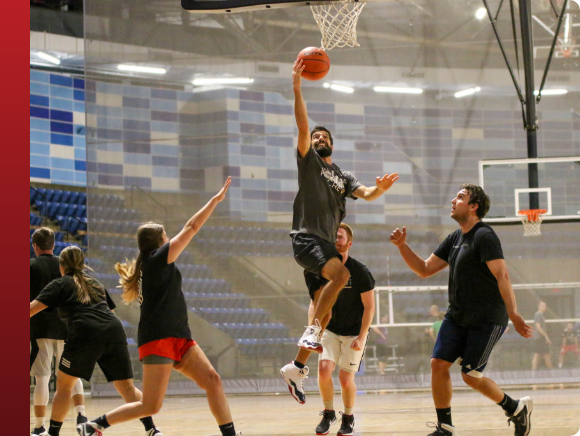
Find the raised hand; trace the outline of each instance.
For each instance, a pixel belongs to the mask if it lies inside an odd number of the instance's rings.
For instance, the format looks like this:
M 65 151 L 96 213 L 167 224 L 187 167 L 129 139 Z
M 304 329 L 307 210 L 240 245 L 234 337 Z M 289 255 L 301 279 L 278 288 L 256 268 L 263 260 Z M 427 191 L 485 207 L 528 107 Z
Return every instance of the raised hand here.
M 510 318 L 514 325 L 514 327 L 518 333 L 519 334 L 524 338 L 528 338 L 532 337 L 532 327 L 531 327 L 525 323 L 525 321 L 522 316 L 516 313 L 516 314 L 512 315 Z
M 391 187 L 395 181 L 399 179 L 398 173 L 395 173 L 391 174 L 387 174 L 382 177 L 377 177 L 376 179 L 376 183 L 377 187 L 383 191 L 386 191 L 391 188 Z
M 390 236 L 390 240 L 394 245 L 398 247 L 404 245 L 406 242 L 406 227 L 403 227 L 402 231 L 398 228 L 397 228 L 392 232 Z
M 295 89 L 300 88 L 301 84 L 301 77 L 302 79 L 301 73 L 305 70 L 305 66 L 302 60 L 297 58 L 293 65 L 292 78 L 293 76 L 293 85 Z
M 229 187 L 231 183 L 231 177 L 228 177 L 225 182 L 223 186 L 220 190 L 214 197 L 215 198 L 220 202 L 224 199 Z

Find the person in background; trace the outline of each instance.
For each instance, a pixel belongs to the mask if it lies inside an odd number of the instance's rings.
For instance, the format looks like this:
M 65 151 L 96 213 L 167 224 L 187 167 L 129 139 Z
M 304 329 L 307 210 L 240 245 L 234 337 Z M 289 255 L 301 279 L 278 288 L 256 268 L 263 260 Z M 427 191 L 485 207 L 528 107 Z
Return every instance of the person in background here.
M 534 317 L 534 325 L 535 325 L 533 337 L 533 350 L 534 352 L 532 362 L 532 371 L 536 371 L 540 357 L 543 357 L 547 369 L 552 369 L 552 364 L 550 350 L 551 341 L 548 335 L 544 313 L 547 311 L 547 304 L 543 301 L 539 301 L 538 306 L 538 310 Z
M 388 343 L 389 343 L 388 331 L 387 327 L 373 327 L 372 330 L 375 334 L 374 342 L 376 349 L 376 355 L 378 362 L 379 375 L 384 375 L 387 364 L 387 360 L 389 355 Z M 382 316 L 380 320 L 381 324 L 389 324 L 389 315 L 387 314 Z
M 578 334 L 574 328 L 574 323 L 569 322 L 566 328 L 562 334 L 562 342 L 559 359 L 558 367 L 562 368 L 563 364 L 566 354 L 571 353 L 575 353 L 578 361 L 580 354 L 579 340 Z
M 439 312 L 438 315 L 438 320 L 434 322 L 430 328 L 429 329 L 429 334 L 434 343 L 435 342 L 436 342 L 438 334 L 442 324 L 445 317 L 445 312 Z

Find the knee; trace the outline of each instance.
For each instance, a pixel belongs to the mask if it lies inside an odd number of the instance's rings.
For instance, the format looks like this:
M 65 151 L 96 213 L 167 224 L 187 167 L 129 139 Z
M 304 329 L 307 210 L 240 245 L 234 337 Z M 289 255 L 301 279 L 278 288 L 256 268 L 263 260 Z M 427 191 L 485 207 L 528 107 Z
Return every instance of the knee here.
M 221 378 L 215 369 L 212 368 L 199 385 L 200 388 L 207 391 L 213 389 L 220 388 L 222 384 Z
M 465 383 L 469 386 L 475 389 L 476 389 L 479 383 L 480 379 L 469 375 L 465 373 L 462 372 L 462 377 Z
M 341 266 L 341 267 L 335 271 L 333 275 L 332 280 L 343 285 L 340 287 L 344 287 L 347 283 L 350 277 L 350 273 L 347 268 L 342 265 Z
M 142 402 L 143 406 L 142 414 L 144 418 L 145 417 L 154 415 L 160 412 L 162 408 L 163 404 L 163 398 L 159 398 L 161 399 L 156 399 L 152 401 L 144 401 Z
M 449 367 L 448 363 L 439 359 L 433 358 L 431 360 L 431 367 L 432 373 L 441 373 L 448 372 L 449 368 Z
M 319 365 L 319 369 L 318 376 L 320 379 L 327 380 L 332 378 L 332 369 L 330 365 L 324 364 L 324 361 L 320 361 L 322 362 Z
M 354 387 L 356 388 L 354 380 L 354 379 L 355 378 L 348 375 L 344 375 L 346 376 L 339 377 L 340 384 L 342 389 L 345 390 L 350 389 L 348 388 Z

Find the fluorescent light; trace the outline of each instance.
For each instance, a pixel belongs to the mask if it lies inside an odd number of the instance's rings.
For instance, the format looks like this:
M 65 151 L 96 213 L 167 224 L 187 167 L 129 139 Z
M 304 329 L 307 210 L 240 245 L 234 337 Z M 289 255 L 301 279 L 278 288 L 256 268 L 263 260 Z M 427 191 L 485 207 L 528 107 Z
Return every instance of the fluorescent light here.
M 225 78 L 201 78 L 193 80 L 193 84 L 198 86 L 205 85 L 213 85 L 234 84 L 248 84 L 253 83 L 254 79 L 250 78 L 243 78 L 237 77 Z
M 459 98 L 475 94 L 475 93 L 480 91 L 482 89 L 479 87 L 474 87 L 476 88 L 471 88 L 457 92 L 454 94 L 455 98 Z
M 542 91 L 542 95 L 563 95 L 568 93 L 569 92 L 565 89 L 546 89 Z M 535 92 L 534 90 L 534 95 L 538 96 L 539 92 L 537 89 Z
M 477 10 L 475 14 L 475 17 L 479 20 L 483 19 L 487 14 L 487 9 L 482 7 Z
M 58 65 L 62 62 L 57 58 L 55 57 L 50 55 L 43 52 L 39 52 L 37 53 L 38 57 L 39 57 L 49 62 L 54 64 Z
M 324 88 L 330 88 L 331 84 L 330 86 L 330 83 L 325 82 L 323 85 Z
M 330 89 L 341 92 L 348 93 L 352 93 L 354 92 L 354 88 L 346 86 L 335 84 L 330 84 L 329 87 Z
M 142 66 L 134 65 L 120 64 L 117 68 L 121 71 L 135 72 L 155 74 L 159 74 L 161 75 L 166 74 L 167 70 L 163 68 L 159 68 Z
M 393 93 L 416 94 L 422 94 L 424 91 L 420 88 L 398 87 L 397 87 L 376 86 L 373 88 L 375 92 Z

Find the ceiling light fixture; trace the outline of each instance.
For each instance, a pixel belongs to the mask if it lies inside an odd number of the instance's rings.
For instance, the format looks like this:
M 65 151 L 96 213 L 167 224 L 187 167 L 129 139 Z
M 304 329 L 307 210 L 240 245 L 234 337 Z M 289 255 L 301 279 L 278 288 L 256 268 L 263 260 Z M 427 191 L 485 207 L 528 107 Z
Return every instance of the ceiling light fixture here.
M 475 14 L 475 17 L 479 20 L 483 19 L 487 14 L 487 9 L 482 7 L 477 10 Z
M 481 89 L 480 87 L 474 87 L 476 88 L 471 88 L 460 91 L 455 93 L 454 96 L 456 98 L 461 98 L 470 95 L 472 95 L 482 90 Z
M 542 90 L 542 96 L 549 95 L 563 95 L 568 93 L 568 90 L 564 89 L 546 89 Z M 537 89 L 535 92 L 534 90 L 534 95 L 536 95 L 536 97 L 539 93 Z
M 215 85 L 236 84 L 249 84 L 254 82 L 254 79 L 250 78 L 233 77 L 227 78 L 226 76 L 221 78 L 202 78 L 194 79 L 192 83 L 197 86 L 208 85 Z
M 419 88 L 399 87 L 390 87 L 380 86 L 376 86 L 372 89 L 376 92 L 391 93 L 415 94 L 421 94 L 423 93 L 423 89 Z
M 166 74 L 167 70 L 164 68 L 149 67 L 143 66 L 123 64 L 119 64 L 117 68 L 121 71 L 134 72 L 154 74 L 158 74 L 161 75 Z
M 53 64 L 58 65 L 62 62 L 57 58 L 43 52 L 39 52 L 37 53 L 38 57 L 39 57 Z
M 347 93 L 352 93 L 354 92 L 354 88 L 342 85 L 325 83 L 323 85 L 324 88 L 329 88 L 336 91 Z

